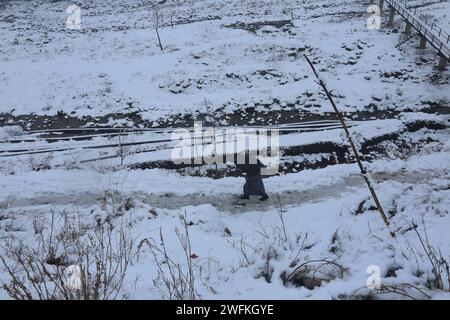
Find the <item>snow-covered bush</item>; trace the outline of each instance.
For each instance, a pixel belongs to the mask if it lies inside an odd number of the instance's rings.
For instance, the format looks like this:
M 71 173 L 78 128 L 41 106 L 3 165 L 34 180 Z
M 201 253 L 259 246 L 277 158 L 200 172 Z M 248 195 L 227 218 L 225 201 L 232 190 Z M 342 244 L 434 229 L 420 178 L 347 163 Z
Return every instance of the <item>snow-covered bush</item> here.
M 13 175 L 16 173 L 16 167 L 14 162 L 8 161 L 0 161 L 0 174 L 2 174 L 6 176 Z
M 28 156 L 28 161 L 30 168 L 34 171 L 42 171 L 51 169 L 51 161 L 53 158 L 52 154 L 42 155 L 38 155 L 30 153 Z
M 8 139 L 22 135 L 24 133 L 23 129 L 19 126 L 7 126 L 3 127 L 0 127 L 0 139 Z
M 142 240 L 139 245 L 139 250 L 145 245 L 148 247 L 153 257 L 153 260 L 157 267 L 158 273 L 157 277 L 153 280 L 153 284 L 160 292 L 162 299 L 179 300 L 183 300 L 187 299 L 192 300 L 198 299 L 199 295 L 196 288 L 196 279 L 195 277 L 197 266 L 195 262 L 196 254 L 192 252 L 191 242 L 186 215 L 179 217 L 183 226 L 183 230 L 175 229 L 176 234 L 184 253 L 181 261 L 176 257 L 170 255 L 168 251 L 166 242 L 162 230 L 160 229 L 159 242 L 152 238 Z
M 84 227 L 79 217 L 70 217 L 66 212 L 52 213 L 52 221 L 37 220 L 33 221 L 34 235 L 31 239 L 19 238 L 12 234 L 2 245 L 3 252 L 0 258 L 0 265 L 10 281 L 1 285 L 11 298 L 21 300 L 51 300 L 55 299 L 74 300 L 98 300 L 115 299 L 119 297 L 127 269 L 133 257 L 133 245 L 127 224 L 119 223 L 114 226 L 105 223 L 98 226 L 94 229 L 88 229 Z M 73 274 L 73 270 L 78 270 L 75 279 Z M 49 224 L 49 228 L 44 227 Z

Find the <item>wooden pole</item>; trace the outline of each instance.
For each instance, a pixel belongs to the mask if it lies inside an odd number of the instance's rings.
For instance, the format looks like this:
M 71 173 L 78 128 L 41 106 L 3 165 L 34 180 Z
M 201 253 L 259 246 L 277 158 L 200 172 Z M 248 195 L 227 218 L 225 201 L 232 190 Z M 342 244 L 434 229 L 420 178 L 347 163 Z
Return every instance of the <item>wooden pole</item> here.
M 332 106 L 335 112 L 338 117 L 345 132 L 347 138 L 350 144 L 358 165 L 361 173 L 366 183 L 374 201 L 381 216 L 386 226 L 389 231 L 389 222 L 380 203 L 376 193 L 372 185 L 370 175 L 362 162 L 360 158 L 359 153 L 355 145 L 351 134 L 349 130 L 342 115 L 338 109 L 332 97 L 323 80 L 319 76 L 314 66 L 305 53 L 304 56 L 314 73 Z M 391 237 L 395 237 L 395 234 L 390 230 Z

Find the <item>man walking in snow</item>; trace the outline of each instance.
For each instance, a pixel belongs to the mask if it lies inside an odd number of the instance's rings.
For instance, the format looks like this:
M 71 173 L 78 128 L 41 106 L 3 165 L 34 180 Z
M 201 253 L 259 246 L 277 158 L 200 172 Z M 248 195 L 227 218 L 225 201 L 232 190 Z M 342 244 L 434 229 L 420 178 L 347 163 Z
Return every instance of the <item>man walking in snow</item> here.
M 264 185 L 261 174 L 261 167 L 264 166 L 258 159 L 256 164 L 237 164 L 237 168 L 241 170 L 245 175 L 245 179 L 246 181 L 243 188 L 243 195 L 239 198 L 244 199 L 249 199 L 251 195 L 257 195 L 261 196 L 259 201 L 264 201 L 269 198 L 265 190 Z

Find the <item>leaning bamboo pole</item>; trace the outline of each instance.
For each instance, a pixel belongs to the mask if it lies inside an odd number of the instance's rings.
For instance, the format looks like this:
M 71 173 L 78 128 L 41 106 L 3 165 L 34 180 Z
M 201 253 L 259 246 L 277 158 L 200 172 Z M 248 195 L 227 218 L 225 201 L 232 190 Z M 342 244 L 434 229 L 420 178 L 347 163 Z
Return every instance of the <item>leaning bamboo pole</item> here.
M 306 54 L 303 55 L 310 66 L 314 74 L 318 80 L 320 85 L 324 91 L 334 110 L 343 128 L 347 138 L 351 146 L 353 153 L 355 157 L 361 173 L 367 185 L 373 199 L 382 218 L 392 237 L 395 237 L 395 233 L 389 230 L 389 222 L 385 214 L 381 204 L 376 193 L 372 184 L 372 179 L 364 164 L 362 162 L 355 144 L 353 140 L 352 135 L 349 130 L 342 115 L 338 109 L 334 101 L 330 92 L 327 88 L 325 82 L 319 75 L 314 66 Z

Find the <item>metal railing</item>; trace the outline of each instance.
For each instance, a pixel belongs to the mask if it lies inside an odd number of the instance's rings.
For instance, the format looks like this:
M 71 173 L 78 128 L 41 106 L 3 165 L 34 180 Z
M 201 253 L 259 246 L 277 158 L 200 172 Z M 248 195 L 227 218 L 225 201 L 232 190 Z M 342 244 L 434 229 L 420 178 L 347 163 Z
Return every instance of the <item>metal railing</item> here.
M 437 25 L 433 23 L 430 26 L 428 23 L 428 18 L 421 13 L 417 13 L 417 9 L 413 9 L 409 6 L 407 2 L 403 0 L 385 0 L 387 4 L 400 14 L 421 36 L 425 37 L 428 42 L 442 55 L 448 59 L 450 59 L 450 35 Z

